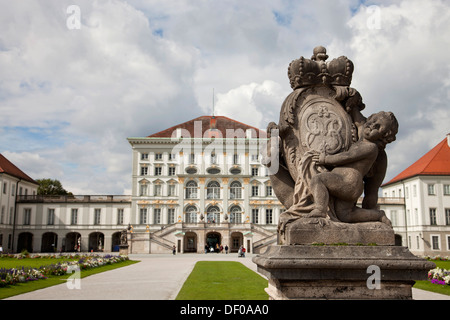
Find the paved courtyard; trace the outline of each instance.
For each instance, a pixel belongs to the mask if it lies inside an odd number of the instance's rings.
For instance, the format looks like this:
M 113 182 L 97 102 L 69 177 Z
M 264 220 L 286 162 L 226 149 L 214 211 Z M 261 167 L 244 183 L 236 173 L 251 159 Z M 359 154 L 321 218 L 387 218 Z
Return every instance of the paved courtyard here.
M 111 300 L 172 300 L 176 297 L 184 282 L 192 270 L 197 261 L 238 261 L 256 272 L 256 266 L 252 261 L 253 254 L 247 254 L 245 258 L 240 258 L 235 254 L 180 254 L 176 255 L 164 254 L 139 255 L 135 254 L 130 255 L 130 259 L 142 262 L 87 277 L 80 280 L 80 288 L 69 289 L 66 282 L 55 286 L 11 297 L 10 300 Z M 413 289 L 413 299 L 422 300 L 450 300 L 450 296 L 437 294 L 421 290 Z

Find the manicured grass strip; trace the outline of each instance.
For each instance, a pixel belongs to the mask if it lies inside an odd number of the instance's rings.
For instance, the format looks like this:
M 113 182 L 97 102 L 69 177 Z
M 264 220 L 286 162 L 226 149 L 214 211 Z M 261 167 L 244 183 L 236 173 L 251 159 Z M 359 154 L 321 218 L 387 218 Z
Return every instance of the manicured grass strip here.
M 450 285 L 446 285 L 434 284 L 427 280 L 422 280 L 424 281 L 416 281 L 416 282 L 413 287 L 419 289 L 430 291 L 436 293 L 448 295 L 450 295 Z
M 268 295 L 264 290 L 268 285 L 268 281 L 239 262 L 231 261 L 198 261 L 184 284 L 175 300 L 268 300 Z
M 0 299 L 2 299 L 24 293 L 60 284 L 65 283 L 67 278 L 74 274 L 73 273 L 65 275 L 59 276 L 49 276 L 45 279 L 23 283 L 17 283 L 17 284 L 1 288 L 0 289 Z M 81 270 L 81 279 L 91 275 L 119 268 L 133 264 L 140 261 L 127 260 L 120 262 L 116 263 L 97 267 L 84 270 Z M 22 259 L 19 264 L 21 266 L 38 267 L 41 265 L 45 265 L 46 263 L 42 264 L 43 260 L 39 259 L 31 260 L 33 259 Z M 69 260 L 78 260 L 76 259 L 61 259 L 66 261 Z M 51 259 L 51 262 L 54 263 L 56 259 Z M 4 261 L 0 261 L 2 266 Z M 17 264 L 12 267 L 18 266 Z M 30 260 L 32 261 L 25 261 Z

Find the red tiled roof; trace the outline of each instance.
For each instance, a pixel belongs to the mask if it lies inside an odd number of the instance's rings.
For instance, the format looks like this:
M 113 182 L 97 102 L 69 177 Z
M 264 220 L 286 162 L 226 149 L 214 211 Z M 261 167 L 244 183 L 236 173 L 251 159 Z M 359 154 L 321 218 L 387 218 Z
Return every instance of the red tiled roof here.
M 446 138 L 437 145 L 427 153 L 414 163 L 398 175 L 388 182 L 382 185 L 384 186 L 400 181 L 404 179 L 419 175 L 450 175 L 450 147 L 447 138 Z
M 252 138 L 258 138 L 261 130 L 224 116 L 202 116 L 174 126 L 159 132 L 150 135 L 147 137 L 170 138 L 177 129 L 184 129 L 188 131 L 191 137 L 196 138 L 201 138 L 194 135 L 197 128 L 199 133 L 201 129 L 201 137 L 205 137 L 205 132 L 210 129 L 206 136 L 214 137 L 219 137 L 213 133 L 216 130 L 221 131 L 221 138 L 227 138 L 227 129 L 232 130 L 236 130 L 233 132 L 240 132 L 243 136 L 239 135 L 236 137 L 242 138 L 246 137 L 246 129 L 252 129 Z M 242 131 L 236 131 L 241 128 Z
M 5 173 L 15 177 L 35 184 L 39 184 L 37 182 L 30 177 L 17 167 L 5 157 L 1 154 L 0 155 L 0 173 Z

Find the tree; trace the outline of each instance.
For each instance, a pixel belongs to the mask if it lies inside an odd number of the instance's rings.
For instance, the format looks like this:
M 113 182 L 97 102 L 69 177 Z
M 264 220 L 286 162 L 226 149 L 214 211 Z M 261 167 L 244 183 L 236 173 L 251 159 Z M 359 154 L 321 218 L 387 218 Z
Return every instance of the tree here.
M 56 179 L 37 179 L 39 180 L 35 180 L 39 183 L 39 185 L 37 193 L 39 195 L 69 195 L 73 194 L 64 189 L 60 181 Z

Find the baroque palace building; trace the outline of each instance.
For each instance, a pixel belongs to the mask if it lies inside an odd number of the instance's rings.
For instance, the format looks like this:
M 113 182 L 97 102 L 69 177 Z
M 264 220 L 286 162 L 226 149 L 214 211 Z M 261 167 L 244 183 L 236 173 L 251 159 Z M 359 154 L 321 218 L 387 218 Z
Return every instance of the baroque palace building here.
M 202 116 L 145 137 L 127 138 L 132 150 L 131 195 L 113 195 L 37 196 L 37 183 L 0 154 L 1 209 L 0 224 L 0 245 L 4 252 L 20 252 L 25 249 L 31 252 L 118 251 L 121 233 L 124 229 L 128 230 L 129 253 L 171 253 L 174 245 L 178 253 L 202 253 L 205 249 L 228 246 L 230 252 L 237 252 L 242 245 L 251 253 L 263 252 L 268 245 L 277 243 L 278 218 L 284 208 L 273 193 L 268 171 L 260 159 L 267 140 L 264 131 L 223 116 Z M 446 162 L 438 174 L 428 174 L 424 171 L 408 169 L 383 186 L 379 204 L 393 223 L 397 244 L 407 246 L 418 255 L 450 255 L 450 194 L 449 145 L 446 139 L 430 152 L 435 155 L 433 163 L 439 159 Z

